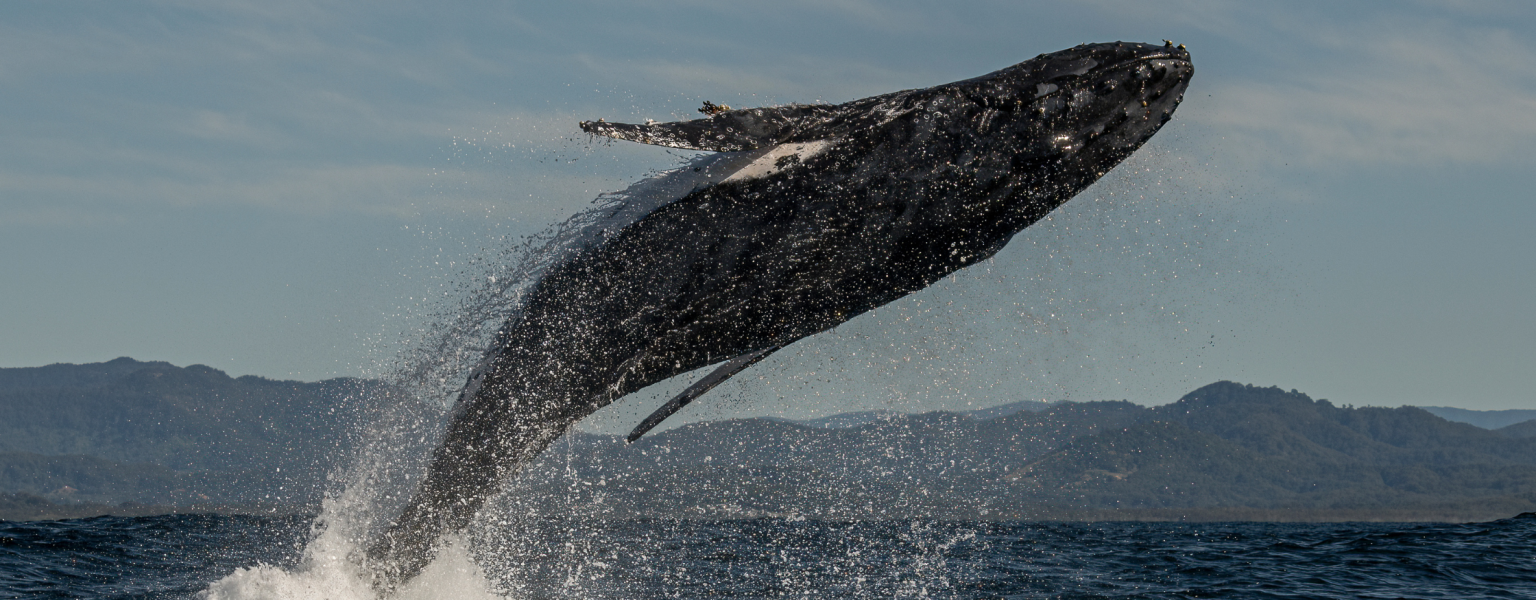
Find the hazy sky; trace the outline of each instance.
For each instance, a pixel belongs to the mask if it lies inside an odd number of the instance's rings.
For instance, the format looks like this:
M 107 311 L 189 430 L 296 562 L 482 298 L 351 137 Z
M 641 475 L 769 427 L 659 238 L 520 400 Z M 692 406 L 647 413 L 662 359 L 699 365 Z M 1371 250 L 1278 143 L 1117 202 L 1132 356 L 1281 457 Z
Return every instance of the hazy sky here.
M 375 373 L 465 273 L 465 264 L 585 207 L 592 198 L 683 160 L 685 152 L 587 140 L 577 120 L 691 119 L 703 99 L 738 107 L 791 102 L 835 102 L 968 78 L 1083 42 L 1174 40 L 1191 48 L 1197 73 L 1176 119 L 1142 153 L 986 264 L 782 353 L 700 403 L 695 415 L 769 413 L 802 416 L 860 408 L 965 408 L 1019 399 L 1125 399 L 1157 405 L 1218 379 L 1292 388 L 1345 405 L 1453 405 L 1481 409 L 1536 407 L 1536 191 L 1536 8 L 1525 2 L 877 2 L 873 1 L 395 2 L 262 0 L 219 2 L 0 2 L 0 367 L 105 361 L 119 356 L 214 366 L 230 373 L 308 380 Z M 629 413 L 649 412 L 664 390 L 641 393 Z

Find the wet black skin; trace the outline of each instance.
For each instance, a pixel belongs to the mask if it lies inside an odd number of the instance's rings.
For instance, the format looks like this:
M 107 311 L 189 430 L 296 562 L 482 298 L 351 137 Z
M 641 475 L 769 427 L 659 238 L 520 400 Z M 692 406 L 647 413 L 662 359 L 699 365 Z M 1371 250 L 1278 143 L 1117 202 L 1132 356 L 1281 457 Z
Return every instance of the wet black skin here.
M 384 589 L 415 576 L 435 553 L 439 536 L 462 529 L 503 482 L 586 415 L 633 391 L 685 372 L 759 350 L 785 346 L 922 288 L 998 252 L 1013 236 L 1083 190 L 1143 144 L 1171 117 L 1193 73 L 1183 47 L 1115 43 L 1087 45 L 1045 55 L 982 77 L 926 89 L 899 92 L 842 104 L 734 110 L 707 119 L 655 125 L 582 123 L 590 133 L 653 144 L 730 152 L 764 149 L 776 144 L 837 140 L 825 152 L 800 160 L 787 158 L 771 176 L 706 186 L 654 211 L 548 271 L 527 294 L 523 311 L 503 326 L 491 351 L 462 394 L 425 479 L 395 524 L 368 549 L 369 562 Z

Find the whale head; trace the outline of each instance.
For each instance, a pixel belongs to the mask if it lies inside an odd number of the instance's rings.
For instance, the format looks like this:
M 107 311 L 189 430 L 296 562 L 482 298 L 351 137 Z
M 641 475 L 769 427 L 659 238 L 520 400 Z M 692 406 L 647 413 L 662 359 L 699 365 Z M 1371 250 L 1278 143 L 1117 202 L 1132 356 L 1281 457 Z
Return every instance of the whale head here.
M 1013 100 L 1023 110 L 1015 131 L 1022 140 L 997 140 L 1028 152 L 1063 157 L 1078 155 L 1092 163 L 1117 163 L 1152 136 L 1172 115 L 1194 73 L 1188 50 L 1170 43 L 1161 46 L 1123 42 L 1087 45 L 1047 54 L 968 83 L 986 96 Z
M 946 85 L 874 98 L 888 104 L 884 114 L 919 112 L 906 133 L 907 154 L 941 155 L 943 164 L 971 167 L 982 180 L 1001 177 L 1028 188 L 1058 187 L 1063 202 L 1132 153 L 1169 121 L 1193 75 L 1189 52 L 1181 46 L 1116 42 L 1084 45 L 1047 54 L 983 76 Z
M 582 129 L 592 134 L 656 145 L 738 154 L 729 175 L 685 189 L 703 190 L 714 184 L 755 187 L 731 194 L 759 197 L 821 198 L 845 203 L 842 212 L 869 226 L 869 234 L 913 247 L 911 259 L 934 264 L 916 285 L 995 254 L 1018 232 L 1072 198 L 1133 153 L 1169 121 L 1194 73 L 1189 53 L 1183 46 L 1114 42 L 1083 45 L 1046 54 L 982 76 L 928 88 L 900 91 L 835 105 L 793 105 L 716 111 L 706 119 L 637 125 L 594 121 L 582 122 Z
M 1009 170 L 1021 175 L 1045 168 L 1052 179 L 1061 176 L 1054 166 L 1082 170 L 1092 181 L 1139 147 L 1170 119 L 1194 73 L 1189 53 L 1183 46 L 1115 42 L 1083 45 L 1037 57 L 987 75 L 930 88 L 901 91 L 838 105 L 795 105 L 710 112 L 710 119 L 638 125 L 592 121 L 580 123 L 585 132 L 619 139 L 687 149 L 734 152 L 764 149 L 787 143 L 851 142 L 867 151 L 884 150 L 915 165 L 973 163 L 984 172 L 996 170 L 984 157 L 1006 157 L 1018 164 Z M 887 161 L 899 171 L 902 161 Z

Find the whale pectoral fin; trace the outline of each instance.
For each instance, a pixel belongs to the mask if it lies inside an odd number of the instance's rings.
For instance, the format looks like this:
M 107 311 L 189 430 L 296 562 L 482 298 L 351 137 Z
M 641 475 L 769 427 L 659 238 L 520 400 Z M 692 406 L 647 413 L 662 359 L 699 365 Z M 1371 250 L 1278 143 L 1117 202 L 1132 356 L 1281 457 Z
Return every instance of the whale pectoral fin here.
M 779 345 L 741 355 L 726 362 L 708 375 L 691 385 L 680 394 L 654 412 L 640 423 L 626 438 L 627 442 L 634 442 L 686 405 L 726 380 L 761 360 L 780 348 Z
M 704 119 L 663 123 L 634 124 L 612 123 L 601 120 L 580 122 L 583 132 L 623 140 L 668 147 L 705 151 L 730 152 L 753 150 L 777 144 L 809 125 L 820 123 L 832 115 L 832 107 L 817 105 L 791 105 L 782 107 L 729 110 Z

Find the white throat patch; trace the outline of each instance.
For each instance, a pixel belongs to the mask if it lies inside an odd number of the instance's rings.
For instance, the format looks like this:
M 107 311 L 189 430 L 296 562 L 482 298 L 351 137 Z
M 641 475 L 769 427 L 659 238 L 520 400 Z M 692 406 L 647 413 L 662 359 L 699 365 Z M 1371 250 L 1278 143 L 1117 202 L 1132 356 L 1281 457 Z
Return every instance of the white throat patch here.
M 724 182 L 743 181 L 772 175 L 794 164 L 811 158 L 823 152 L 834 144 L 837 140 L 816 140 L 811 142 L 783 144 L 774 147 L 725 179 Z

